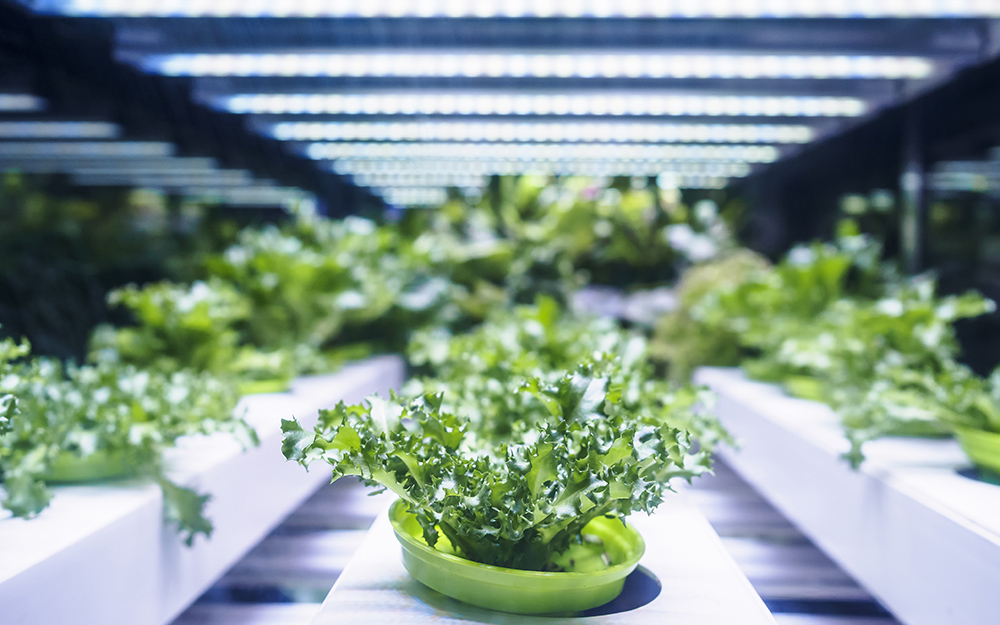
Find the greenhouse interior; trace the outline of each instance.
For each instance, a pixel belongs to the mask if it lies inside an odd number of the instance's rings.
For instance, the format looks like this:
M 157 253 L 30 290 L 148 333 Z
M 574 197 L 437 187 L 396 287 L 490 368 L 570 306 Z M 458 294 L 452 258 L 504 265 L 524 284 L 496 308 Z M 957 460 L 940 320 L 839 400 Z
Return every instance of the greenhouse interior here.
M 1000 566 L 1000 0 L 0 0 L 0 625 L 298 625 L 409 624 L 738 625 L 999 625 Z

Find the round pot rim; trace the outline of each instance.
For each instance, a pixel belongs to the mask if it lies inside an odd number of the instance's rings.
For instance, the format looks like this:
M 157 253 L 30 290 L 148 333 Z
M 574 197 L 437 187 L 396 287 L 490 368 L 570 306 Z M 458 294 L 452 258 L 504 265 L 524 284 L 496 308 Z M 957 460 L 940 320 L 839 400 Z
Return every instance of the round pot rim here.
M 512 582 L 523 583 L 525 579 L 579 581 L 587 579 L 597 579 L 605 577 L 613 577 L 625 571 L 629 572 L 636 567 L 645 552 L 645 542 L 641 535 L 633 526 L 623 525 L 624 529 L 633 534 L 637 544 L 634 555 L 623 562 L 593 572 L 537 571 L 511 568 L 481 563 L 436 550 L 406 531 L 402 526 L 398 517 L 409 513 L 405 508 L 407 504 L 403 499 L 397 499 L 390 507 L 389 516 L 394 532 L 398 540 L 416 550 L 428 558 L 436 559 L 466 568 L 467 570 L 509 578 Z

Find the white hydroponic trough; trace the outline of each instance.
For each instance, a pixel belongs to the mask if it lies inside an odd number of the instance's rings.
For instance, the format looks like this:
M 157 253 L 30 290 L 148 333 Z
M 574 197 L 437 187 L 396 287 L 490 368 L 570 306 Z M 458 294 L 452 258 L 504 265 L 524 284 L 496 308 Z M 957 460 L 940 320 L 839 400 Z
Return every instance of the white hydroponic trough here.
M 23 625 L 161 625 L 170 622 L 315 490 L 331 479 L 328 470 L 305 471 L 300 465 L 286 461 L 281 454 L 280 419 L 295 416 L 311 427 L 320 408 L 332 407 L 339 400 L 355 402 L 377 391 L 384 396 L 403 382 L 405 367 L 400 357 L 384 356 L 349 365 L 335 374 L 298 379 L 290 392 L 245 396 L 237 408 L 257 430 L 262 444 L 246 451 L 231 437 L 223 435 L 184 438 L 167 456 L 170 478 L 212 494 L 206 513 L 216 527 L 210 540 L 199 535 L 192 548 L 186 547 L 178 534 L 164 523 L 160 487 L 132 479 L 100 485 L 56 487 L 51 506 L 31 521 L 0 515 L 0 623 Z
M 658 593 L 648 592 L 649 603 L 625 611 L 585 617 L 547 618 L 500 613 L 460 603 L 422 585 L 409 575 L 402 564 L 401 548 L 394 535 L 387 513 L 380 516 L 327 597 L 311 625 L 367 625 L 373 623 L 391 623 L 395 625 L 468 625 L 475 623 L 514 625 L 544 624 L 554 625 L 774 625 L 775 621 L 704 516 L 683 494 L 669 494 L 655 515 L 635 514 L 628 519 L 642 534 L 647 549 L 639 565 L 656 578 L 661 587 Z
M 866 462 L 855 472 L 841 456 L 849 447 L 836 415 L 825 404 L 789 397 L 777 386 L 748 380 L 739 369 L 703 368 L 695 373 L 696 382 L 709 386 L 719 397 L 717 410 L 722 423 L 738 438 L 739 449 L 721 449 L 723 459 L 907 625 L 981 625 L 1000 622 L 996 595 L 1000 585 L 1000 486 L 974 480 L 958 472 L 971 466 L 955 441 L 946 439 L 885 438 L 865 445 Z

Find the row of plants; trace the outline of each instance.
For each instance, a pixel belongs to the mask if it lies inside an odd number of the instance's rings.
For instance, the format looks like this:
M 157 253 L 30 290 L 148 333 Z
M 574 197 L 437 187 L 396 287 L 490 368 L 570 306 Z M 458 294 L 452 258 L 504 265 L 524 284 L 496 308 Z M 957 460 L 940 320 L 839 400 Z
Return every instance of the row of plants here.
M 474 326 L 491 312 L 548 292 L 556 309 L 585 278 L 582 257 L 597 236 L 616 240 L 624 227 L 605 223 L 617 201 L 648 217 L 662 214 L 648 190 L 605 190 L 573 179 L 549 189 L 547 198 L 538 198 L 546 190 L 539 179 L 526 178 L 504 182 L 504 193 L 475 205 L 453 203 L 436 213 L 412 213 L 394 225 L 358 218 L 334 221 L 302 215 L 283 225 L 245 228 L 223 252 L 199 255 L 187 264 L 192 281 L 128 285 L 110 292 L 108 304 L 128 314 L 133 323 L 123 326 L 100 325 L 92 334 L 88 357 L 81 365 L 28 354 L 27 344 L 6 343 L 0 389 L 4 419 L 0 431 L 0 477 L 4 486 L 3 506 L 17 516 L 34 517 L 46 507 L 52 495 L 47 485 L 72 479 L 99 479 L 122 473 L 147 477 L 161 484 L 168 518 L 176 523 L 190 544 L 196 534 L 212 531 L 203 509 L 209 496 L 169 482 L 163 471 L 162 452 L 183 436 L 225 430 L 239 435 L 248 446 L 256 441 L 253 431 L 232 411 L 240 393 L 283 390 L 295 375 L 334 370 L 342 361 L 380 351 L 403 351 L 413 331 L 422 327 L 457 333 Z M 589 359 L 582 357 L 559 365 L 568 370 Z M 659 233 L 650 247 L 669 245 Z M 564 236 L 569 224 L 578 224 L 572 236 Z
M 41 512 L 52 500 L 51 484 L 98 480 L 126 475 L 149 479 L 162 488 L 165 519 L 174 524 L 190 546 L 196 534 L 211 535 L 212 526 L 203 513 L 208 496 L 169 480 L 164 469 L 163 452 L 183 436 L 228 432 L 238 437 L 246 447 L 257 443 L 257 432 L 234 413 L 238 397 L 234 385 L 225 380 L 184 370 L 169 372 L 145 370 L 106 359 L 82 365 L 65 364 L 51 358 L 28 358 L 29 347 L 9 340 L 0 343 L 0 405 L 4 414 L 0 421 L 0 471 L 4 493 L 3 506 L 15 516 L 31 518 Z
M 982 433 L 1000 434 L 1000 371 L 984 378 L 958 362 L 959 349 L 954 322 L 992 312 L 996 305 L 975 292 L 943 297 L 931 276 L 901 277 L 882 261 L 879 244 L 845 221 L 834 243 L 796 246 L 776 265 L 745 251 L 691 270 L 678 285 L 680 308 L 661 322 L 656 338 L 657 354 L 669 361 L 676 377 L 683 378 L 697 365 L 739 365 L 753 378 L 780 383 L 794 395 L 828 403 L 841 417 L 851 448 L 847 456 L 855 467 L 863 461 L 863 443 L 884 436 L 943 436 L 956 433 L 963 444 Z M 966 445 L 974 461 L 987 469 L 1000 470 L 997 459 L 985 459 Z
M 600 268 L 622 263 L 630 272 L 628 283 L 642 282 L 648 276 L 643 267 L 657 267 L 661 281 L 676 275 L 685 265 L 732 245 L 729 230 L 711 203 L 702 203 L 694 212 L 675 204 L 671 212 L 661 209 L 652 190 L 596 187 L 584 180 L 570 179 L 556 185 L 547 179 L 524 177 L 503 181 L 505 192 L 472 205 L 455 200 L 438 211 L 412 211 L 397 224 L 379 224 L 364 218 L 333 220 L 302 217 L 287 225 L 244 230 L 227 250 L 204 260 L 200 279 L 192 283 L 163 282 L 122 288 L 111 293 L 109 303 L 126 309 L 138 322 L 133 327 L 97 329 L 92 351 L 111 351 L 135 365 L 237 374 L 246 379 L 287 379 L 305 373 L 329 369 L 347 353 L 353 357 L 368 351 L 402 351 L 412 329 L 431 325 L 463 330 L 481 321 L 492 307 L 529 302 L 544 293 L 563 303 Z
M 695 366 L 741 364 L 752 377 L 782 383 L 795 394 L 828 402 L 842 415 L 856 464 L 864 442 L 883 435 L 1000 432 L 1000 373 L 984 380 L 960 364 L 952 322 L 989 311 L 993 304 L 974 294 L 942 298 L 929 278 L 902 278 L 883 262 L 880 247 L 846 221 L 834 243 L 798 246 L 776 265 L 736 244 L 714 204 L 702 202 L 690 210 L 640 185 L 600 188 L 583 180 L 507 179 L 475 205 L 453 200 L 437 211 L 408 213 L 395 223 L 301 217 L 282 226 L 245 229 L 225 251 L 203 257 L 191 281 L 126 286 L 111 293 L 109 303 L 130 313 L 133 325 L 96 329 L 86 364 L 78 365 L 27 356 L 27 346 L 9 341 L 0 346 L 0 470 L 6 492 L 3 506 L 20 516 L 36 515 L 49 500 L 48 486 L 96 457 L 103 471 L 132 470 L 161 484 L 167 514 L 191 540 L 212 530 L 203 513 L 206 496 L 170 483 L 162 471 L 162 452 L 182 436 L 228 430 L 253 445 L 255 433 L 231 411 L 240 392 L 283 389 L 295 375 L 333 370 L 342 361 L 380 351 L 405 351 L 415 375 L 398 394 L 322 411 L 317 427 L 307 431 L 295 420 L 283 420 L 284 454 L 305 466 L 322 458 L 337 476 L 356 475 L 401 497 L 392 516 L 411 573 L 436 588 L 415 561 L 429 552 L 491 566 L 547 573 L 622 572 L 599 592 L 554 603 L 543 596 L 518 608 L 532 613 L 577 609 L 605 601 L 641 556 L 641 538 L 621 534 L 627 514 L 656 509 L 675 479 L 691 479 L 709 470 L 713 447 L 730 440 L 709 411 L 706 393 L 686 384 Z M 662 320 L 652 339 L 609 320 L 575 316 L 566 305 L 574 291 L 589 283 L 669 283 L 678 277 L 678 308 Z M 443 590 L 472 602 L 489 601 L 490 594 L 474 588 Z M 494 597 L 488 607 L 509 608 L 510 597 Z

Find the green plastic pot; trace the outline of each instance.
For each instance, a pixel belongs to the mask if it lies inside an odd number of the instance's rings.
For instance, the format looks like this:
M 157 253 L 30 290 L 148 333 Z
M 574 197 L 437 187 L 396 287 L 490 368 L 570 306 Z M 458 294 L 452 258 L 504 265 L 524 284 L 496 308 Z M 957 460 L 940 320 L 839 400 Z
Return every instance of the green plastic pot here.
M 1000 475 L 1000 434 L 976 429 L 956 428 L 955 432 L 957 440 L 962 448 L 976 467 L 994 474 Z
M 397 539 L 402 546 L 403 563 L 408 572 L 419 582 L 445 595 L 466 603 L 491 610 L 521 614 L 569 614 L 600 606 L 612 600 L 622 592 L 625 579 L 636 567 L 645 549 L 644 541 L 635 529 L 614 518 L 597 517 L 584 528 L 583 533 L 600 539 L 611 562 L 609 566 L 601 560 L 595 570 L 566 572 L 547 572 L 512 569 L 478 563 L 455 555 L 443 537 L 437 544 L 444 550 L 433 549 L 424 541 L 420 524 L 401 499 L 390 507 L 389 516 Z
M 238 382 L 238 390 L 241 395 L 246 395 L 266 393 L 278 393 L 287 391 L 290 386 L 290 380 L 286 378 L 277 378 L 273 379 L 251 380 Z
M 61 483 L 66 483 L 98 481 L 129 475 L 134 470 L 123 453 L 109 453 L 104 450 L 99 450 L 85 457 L 81 457 L 69 452 L 62 452 L 58 455 L 51 468 L 43 477 L 44 482 Z

